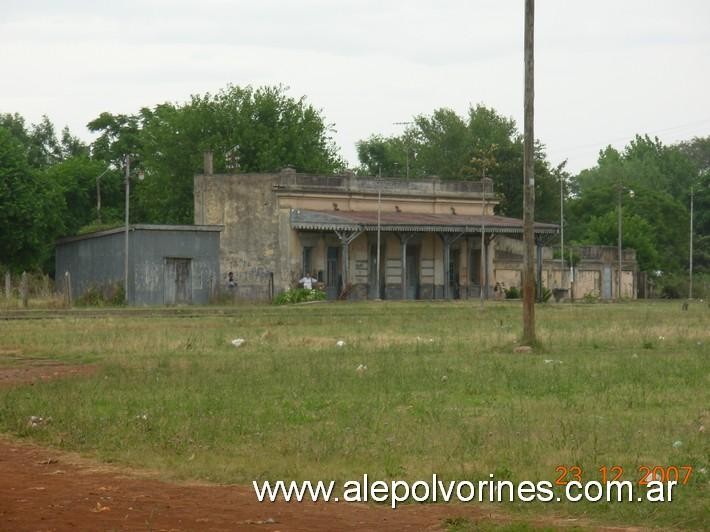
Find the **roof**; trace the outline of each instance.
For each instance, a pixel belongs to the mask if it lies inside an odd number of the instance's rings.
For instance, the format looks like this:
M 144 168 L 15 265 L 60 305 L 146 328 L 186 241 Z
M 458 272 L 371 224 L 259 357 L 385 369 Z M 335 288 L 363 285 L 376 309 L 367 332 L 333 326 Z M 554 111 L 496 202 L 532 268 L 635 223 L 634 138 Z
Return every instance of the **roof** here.
M 142 230 L 147 231 L 173 231 L 196 232 L 220 232 L 224 229 L 222 225 L 175 225 L 141 224 L 132 224 L 128 226 L 130 231 Z M 125 225 L 113 228 L 59 239 L 56 242 L 57 245 L 86 239 L 102 237 L 118 233 L 125 233 Z
M 380 213 L 380 231 L 443 232 L 479 233 L 484 226 L 487 232 L 508 233 L 522 233 L 523 221 L 519 219 L 490 215 L 425 214 L 427 213 L 384 212 Z M 291 225 L 292 229 L 314 230 L 376 231 L 378 226 L 378 213 L 374 211 L 321 211 L 294 209 L 291 213 Z M 553 234 L 558 232 L 557 224 L 535 223 L 535 233 Z

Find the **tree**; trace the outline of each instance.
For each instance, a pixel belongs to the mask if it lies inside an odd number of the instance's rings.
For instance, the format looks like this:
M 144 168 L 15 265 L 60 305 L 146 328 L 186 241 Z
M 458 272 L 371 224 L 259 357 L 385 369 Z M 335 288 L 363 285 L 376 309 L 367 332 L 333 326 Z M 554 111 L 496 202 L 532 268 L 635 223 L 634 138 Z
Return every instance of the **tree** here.
M 624 194 L 623 213 L 643 219 L 647 225 L 637 224 L 639 231 L 645 230 L 649 234 L 644 238 L 635 238 L 640 246 L 650 241 L 655 253 L 639 249 L 639 262 L 642 268 L 672 272 L 683 270 L 687 262 L 689 213 L 687 205 L 690 181 L 695 172 L 691 162 L 678 147 L 665 146 L 657 139 L 637 135 L 622 152 L 610 147 L 601 151 L 596 166 L 582 171 L 573 179 L 576 190 L 575 197 L 568 203 L 569 227 L 572 238 L 592 244 L 615 244 L 616 238 L 610 239 L 605 232 L 599 230 L 598 224 L 617 208 L 619 187 L 635 192 L 632 200 Z M 624 228 L 623 247 L 634 247 L 629 242 L 626 228 Z M 602 235 L 607 235 L 600 241 L 594 241 Z
M 61 231 L 62 223 L 60 213 L 64 207 L 64 200 L 60 191 L 56 184 L 41 173 L 34 172 L 28 161 L 26 149 L 10 130 L 0 126 L 0 229 L 0 255 L 4 264 L 14 270 L 37 268 L 42 267 L 51 253 L 51 243 Z
M 414 124 L 401 135 L 388 137 L 374 135 L 357 143 L 360 166 L 358 173 L 362 175 L 377 175 L 381 171 L 384 177 L 405 177 L 408 158 L 410 177 L 415 178 L 436 175 L 443 179 L 482 179 L 484 167 L 486 176 L 492 178 L 500 203 L 496 212 L 514 217 L 522 217 L 522 198 L 523 140 L 513 119 L 501 115 L 493 109 L 480 104 L 470 108 L 463 118 L 450 109 L 444 108 L 437 109 L 430 115 L 419 115 L 414 118 Z M 557 221 L 558 215 L 557 174 L 546 158 L 544 147 L 540 142 L 535 142 L 535 198 L 538 220 Z
M 135 187 L 134 219 L 164 223 L 191 223 L 193 219 L 193 176 L 201 171 L 203 151 L 210 149 L 214 154 L 216 172 L 272 172 L 291 165 L 298 171 L 318 173 L 331 173 L 343 168 L 343 162 L 330 135 L 331 129 L 320 112 L 302 98 L 295 99 L 287 95 L 286 87 L 240 87 L 231 85 L 215 94 L 193 95 L 186 104 L 166 103 L 143 109 L 136 115 L 113 115 L 104 112 L 88 126 L 101 134 L 92 147 L 92 154 L 119 167 L 125 154 L 131 154 L 133 160 L 145 170 L 146 180 Z

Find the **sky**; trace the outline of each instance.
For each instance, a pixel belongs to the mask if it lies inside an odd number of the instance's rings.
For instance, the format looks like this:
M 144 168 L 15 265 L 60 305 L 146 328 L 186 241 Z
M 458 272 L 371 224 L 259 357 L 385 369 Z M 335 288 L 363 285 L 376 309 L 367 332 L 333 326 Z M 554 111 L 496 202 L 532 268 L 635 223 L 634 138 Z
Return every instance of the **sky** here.
M 38 122 L 45 113 L 59 130 L 67 125 L 75 136 L 91 140 L 86 124 L 103 112 L 130 113 L 168 101 L 182 103 L 191 95 L 217 91 L 228 84 L 257 86 L 283 84 L 291 97 L 306 97 L 334 126 L 333 136 L 349 166 L 357 166 L 355 142 L 372 134 L 397 135 L 412 117 L 446 106 L 464 115 L 470 105 L 484 104 L 513 119 L 523 129 L 523 0 L 355 0 L 199 0 L 124 0 L 116 3 L 97 0 L 0 0 L 0 112 L 20 113 L 29 122 Z M 594 166 L 599 150 L 609 144 L 621 148 L 637 133 L 647 133 L 669 143 L 710 134 L 710 3 L 706 0 L 538 0 L 536 4 L 535 53 L 535 134 L 547 147 L 548 159 L 555 165 L 567 159 L 570 172 Z

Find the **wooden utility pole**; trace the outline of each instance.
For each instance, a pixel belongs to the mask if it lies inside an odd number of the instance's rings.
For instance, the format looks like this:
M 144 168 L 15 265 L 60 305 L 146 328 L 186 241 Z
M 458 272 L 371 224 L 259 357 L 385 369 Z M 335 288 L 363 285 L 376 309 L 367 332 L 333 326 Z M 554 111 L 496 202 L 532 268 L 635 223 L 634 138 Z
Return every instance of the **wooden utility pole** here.
M 536 340 L 534 308 L 535 302 L 535 252 L 534 229 L 534 201 L 535 197 L 534 178 L 534 0 L 525 0 L 524 59 L 525 82 L 524 101 L 524 188 L 523 229 L 524 253 L 523 290 L 523 343 L 529 345 L 534 344 Z

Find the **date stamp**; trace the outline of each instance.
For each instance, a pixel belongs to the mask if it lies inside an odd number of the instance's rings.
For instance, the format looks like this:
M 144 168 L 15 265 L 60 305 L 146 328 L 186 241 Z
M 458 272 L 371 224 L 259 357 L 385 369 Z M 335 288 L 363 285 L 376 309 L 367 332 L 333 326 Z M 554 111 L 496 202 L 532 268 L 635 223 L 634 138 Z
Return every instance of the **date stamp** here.
M 688 465 L 676 466 L 659 466 L 640 465 L 634 474 L 637 485 L 643 486 L 652 481 L 656 481 L 665 483 L 672 482 L 682 485 L 687 484 L 693 474 L 693 467 Z M 576 465 L 570 466 L 561 465 L 556 467 L 555 471 L 558 475 L 555 481 L 555 485 L 564 486 L 572 481 L 582 482 L 585 473 L 581 467 Z M 595 471 L 595 475 L 602 483 L 623 481 L 625 471 L 623 467 L 618 465 L 602 466 Z

